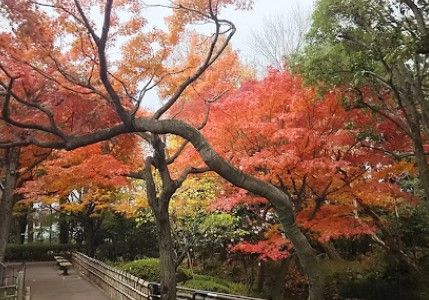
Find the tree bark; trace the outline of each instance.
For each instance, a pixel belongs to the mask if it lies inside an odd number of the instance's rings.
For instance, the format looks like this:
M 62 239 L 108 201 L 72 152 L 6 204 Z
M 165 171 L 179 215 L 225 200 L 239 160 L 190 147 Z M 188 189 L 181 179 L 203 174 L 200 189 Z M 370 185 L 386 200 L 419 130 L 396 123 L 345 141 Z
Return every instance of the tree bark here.
M 96 248 L 96 235 L 94 221 L 89 216 L 89 220 L 85 221 L 85 227 L 84 225 L 85 231 L 85 241 L 86 251 L 88 256 L 93 257 L 95 256 Z
M 27 221 L 28 225 L 27 234 L 27 241 L 28 243 L 32 243 L 34 240 L 34 229 L 33 210 L 33 204 L 32 202 L 29 206 L 29 211 L 27 215 L 28 220 Z
M 69 225 L 67 219 L 67 215 L 61 210 L 59 214 L 59 218 L 58 222 L 59 228 L 59 240 L 60 244 L 67 244 L 69 241 Z M 66 199 L 60 199 L 61 200 L 59 202 L 60 206 L 66 203 Z
M 59 218 L 59 243 L 62 244 L 68 244 L 69 242 L 69 228 L 68 223 L 66 219 L 66 215 L 64 213 L 60 213 Z
M 19 228 L 19 242 L 20 244 L 24 244 L 25 240 L 25 235 L 28 223 L 27 217 L 28 213 L 28 209 L 23 215 L 19 216 L 18 220 Z
M 162 204 L 158 205 L 156 221 L 157 228 L 159 239 L 160 268 L 161 288 L 160 290 L 161 294 L 161 299 L 170 300 L 175 300 L 177 291 L 176 284 L 177 286 L 176 273 L 176 264 L 174 254 L 174 248 L 171 231 L 171 227 L 168 210 L 168 205 Z
M 12 215 L 14 203 L 15 190 L 17 182 L 18 176 L 18 168 L 20 153 L 20 148 L 8 148 L 6 155 L 6 161 L 5 174 L 4 189 L 1 200 L 0 205 L 0 262 L 4 262 L 6 248 L 9 236 L 12 219 Z
M 422 187 L 425 193 L 425 197 L 428 202 L 429 198 L 429 167 L 427 162 L 423 145 L 422 136 L 427 133 L 428 125 L 427 112 L 426 110 L 428 107 L 422 91 L 422 87 L 419 82 L 416 81 L 415 76 L 404 63 L 397 65 L 397 69 L 393 77 L 394 86 L 392 88 L 397 99 L 399 106 L 405 111 L 405 118 L 410 131 L 408 135 L 411 139 L 413 143 L 414 152 L 419 172 L 419 176 Z
M 287 236 L 291 241 L 295 249 L 299 259 L 299 261 L 304 273 L 307 277 L 309 282 L 309 291 L 308 300 L 319 300 L 324 298 L 323 294 L 324 288 L 324 281 L 321 273 L 319 269 L 319 263 L 315 251 L 311 246 L 303 233 L 299 229 L 294 220 L 292 224 L 286 219 L 282 224 L 285 230 Z
M 413 138 L 414 149 L 415 153 L 416 161 L 418 168 L 421 185 L 425 193 L 425 196 L 426 200 L 429 200 L 429 168 L 426 157 L 422 141 L 420 134 L 420 132 L 413 132 L 414 137 Z

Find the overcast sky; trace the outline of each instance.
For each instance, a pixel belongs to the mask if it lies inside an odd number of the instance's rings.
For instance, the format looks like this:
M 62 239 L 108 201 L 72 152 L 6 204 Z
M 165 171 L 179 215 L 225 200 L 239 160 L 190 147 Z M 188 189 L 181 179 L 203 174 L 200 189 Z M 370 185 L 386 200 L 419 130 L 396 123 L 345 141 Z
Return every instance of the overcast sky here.
M 252 10 L 248 11 L 238 11 L 231 8 L 227 8 L 221 12 L 221 17 L 230 20 L 235 24 L 237 31 L 231 42 L 234 49 L 240 50 L 241 58 L 245 61 L 250 61 L 254 59 L 254 53 L 250 50 L 251 42 L 252 32 L 256 31 L 263 25 L 265 20 L 276 17 L 284 17 L 286 22 L 294 9 L 306 12 L 311 13 L 315 0 L 254 0 L 254 5 Z M 150 14 L 148 19 L 151 24 L 163 27 L 163 18 L 168 14 L 166 10 L 161 8 L 151 8 Z M 159 100 L 154 90 L 147 95 L 153 101 L 143 102 L 142 106 L 150 110 L 156 109 L 160 104 Z M 161 0 L 146 0 L 146 4 L 159 4 Z
M 265 19 L 280 16 L 287 18 L 291 15 L 292 10 L 298 8 L 307 12 L 312 10 L 315 0 L 254 0 L 255 4 L 253 10 L 249 11 L 236 11 L 232 9 L 228 9 L 222 12 L 222 16 L 227 19 L 232 21 L 237 26 L 237 32 L 232 41 L 233 46 L 241 51 L 244 56 L 247 56 L 249 43 L 251 38 L 251 32 L 259 29 L 263 24 Z
M 292 10 L 298 10 L 305 12 L 311 12 L 315 0 L 254 0 L 254 5 L 252 10 L 248 11 L 236 10 L 231 7 L 223 10 L 221 13 L 222 18 L 230 20 L 235 24 L 237 31 L 232 41 L 233 47 L 241 50 L 243 55 L 246 55 L 246 48 L 248 47 L 252 32 L 259 29 L 263 24 L 265 19 L 269 19 L 275 17 L 284 17 L 287 23 L 287 18 L 291 16 Z M 162 28 L 164 24 L 164 17 L 170 13 L 164 8 L 154 8 L 152 7 L 148 16 L 148 20 L 150 24 Z M 160 4 L 164 4 L 168 5 L 169 1 L 167 0 L 146 0 L 145 3 L 151 5 Z

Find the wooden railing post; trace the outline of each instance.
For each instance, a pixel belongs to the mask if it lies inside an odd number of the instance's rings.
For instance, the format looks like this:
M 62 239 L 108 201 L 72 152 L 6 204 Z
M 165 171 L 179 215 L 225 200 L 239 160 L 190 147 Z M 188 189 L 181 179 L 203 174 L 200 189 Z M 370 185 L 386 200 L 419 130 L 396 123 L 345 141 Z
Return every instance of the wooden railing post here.
M 25 271 L 19 271 L 17 275 L 17 300 L 24 300 L 25 294 Z
M 5 280 L 6 274 L 6 265 L 0 262 L 0 287 L 1 287 L 6 284 Z

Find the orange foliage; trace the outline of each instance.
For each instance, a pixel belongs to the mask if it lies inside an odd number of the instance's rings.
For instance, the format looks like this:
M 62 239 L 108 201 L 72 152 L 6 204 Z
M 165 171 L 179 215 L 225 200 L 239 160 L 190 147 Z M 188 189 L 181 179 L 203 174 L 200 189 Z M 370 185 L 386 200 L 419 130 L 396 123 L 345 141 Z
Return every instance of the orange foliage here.
M 116 201 L 115 193 L 118 188 L 131 187 L 131 181 L 125 176 L 140 167 L 142 160 L 142 151 L 138 151 L 137 140 L 136 136 L 123 136 L 111 141 L 92 145 L 68 152 L 64 151 L 58 151 L 53 154 L 50 160 L 45 162 L 37 170 L 38 175 L 33 180 L 26 183 L 19 191 L 24 194 L 28 201 L 47 201 L 51 203 L 53 198 L 57 201 L 74 193 L 82 194 L 80 201 L 66 204 L 61 207 L 68 211 L 79 211 L 84 209 L 88 203 L 95 203 L 97 211 L 108 208 L 125 212 L 130 209 L 129 203 L 122 201 Z
M 316 93 L 314 89 L 304 87 L 300 78 L 287 73 L 272 71 L 263 81 L 250 81 L 237 91 L 222 99 L 212 107 L 209 124 L 205 131 L 210 140 L 225 157 L 232 157 L 232 162 L 243 170 L 272 183 L 290 195 L 298 215 L 298 223 L 312 232 L 323 242 L 341 237 L 350 237 L 365 234 L 373 234 L 376 229 L 371 219 L 367 217 L 360 206 L 356 204 L 355 197 L 359 197 L 363 204 L 389 210 L 402 203 L 409 203 L 413 201 L 412 197 L 397 185 L 399 179 L 415 173 L 414 165 L 406 161 L 395 162 L 391 157 L 371 146 L 393 147 L 402 136 L 395 130 L 390 135 L 388 129 L 394 128 L 388 121 L 375 118 L 371 113 L 361 110 L 344 108 L 342 101 L 343 95 L 334 91 L 321 98 Z M 213 208 L 230 210 L 239 205 L 244 205 L 255 210 L 263 208 L 266 204 L 266 200 L 231 187 L 227 187 Z M 383 137 L 373 141 L 367 133 L 370 128 L 384 128 Z M 408 146 L 402 145 L 397 151 L 406 150 Z

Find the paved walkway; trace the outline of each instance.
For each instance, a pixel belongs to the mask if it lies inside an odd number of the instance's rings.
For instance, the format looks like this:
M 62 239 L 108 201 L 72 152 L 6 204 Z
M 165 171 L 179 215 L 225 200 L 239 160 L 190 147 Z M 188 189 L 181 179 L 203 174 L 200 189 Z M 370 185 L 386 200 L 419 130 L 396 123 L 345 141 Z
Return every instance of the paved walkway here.
M 26 285 L 31 287 L 31 299 L 36 300 L 110 300 L 101 290 L 94 286 L 84 279 L 79 276 L 74 270 L 70 270 L 68 276 L 61 275 L 62 272 L 57 267 L 55 262 L 42 262 L 38 263 L 27 263 L 26 281 Z

